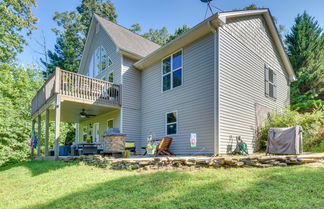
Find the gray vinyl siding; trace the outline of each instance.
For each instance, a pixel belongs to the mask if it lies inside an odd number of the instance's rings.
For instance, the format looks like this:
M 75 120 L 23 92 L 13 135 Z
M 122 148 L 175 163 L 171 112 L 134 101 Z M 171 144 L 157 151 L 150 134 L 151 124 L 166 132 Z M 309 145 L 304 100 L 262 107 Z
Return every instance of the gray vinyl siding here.
M 184 48 L 183 49 L 183 82 L 182 86 L 173 89 L 162 93 L 161 86 L 161 62 L 155 64 L 142 72 L 142 145 L 145 146 L 147 137 L 151 132 L 154 138 L 162 138 L 167 135 L 165 129 L 166 125 L 166 112 L 177 111 L 178 123 L 178 131 L 176 135 L 172 135 L 173 141 L 170 149 L 176 154 L 181 155 L 212 154 L 214 145 L 214 52 L 214 35 L 210 34 Z M 191 148 L 190 146 L 190 133 L 197 133 L 197 148 Z
M 121 123 L 122 125 L 122 132 L 126 134 L 126 140 L 131 141 L 135 141 L 138 151 L 140 150 L 141 128 L 141 72 L 133 67 L 133 61 L 123 56 L 122 79 L 122 117 Z
M 114 123 L 114 128 L 120 128 L 120 110 L 117 110 L 104 114 L 99 115 L 85 120 L 81 122 L 80 121 L 79 136 L 79 141 L 83 141 L 83 133 L 84 135 L 83 129 L 84 127 L 89 125 L 90 124 L 99 123 L 100 141 L 104 140 L 103 139 L 103 135 L 107 130 L 108 126 L 107 121 L 113 119 Z
M 220 62 L 219 61 L 220 79 L 220 87 L 219 91 L 220 95 L 219 113 L 220 133 L 220 153 L 226 153 L 228 145 L 231 145 L 230 136 L 234 137 L 233 146 L 235 146 L 235 136 L 242 136 L 242 138 L 248 145 L 249 152 L 253 151 L 256 139 L 255 135 L 256 127 L 256 123 L 255 104 L 262 105 L 273 110 L 280 110 L 289 104 L 289 99 L 290 90 L 285 69 L 268 30 L 261 16 L 253 16 L 251 17 L 237 18 L 228 20 L 227 24 L 219 28 Z M 274 100 L 265 96 L 264 69 L 266 64 L 277 73 L 277 99 Z
M 114 83 L 119 84 L 121 83 L 121 56 L 117 51 L 117 47 L 101 26 L 100 27 L 98 34 L 94 32 L 92 35 L 92 39 L 88 41 L 90 41 L 90 47 L 88 51 L 84 53 L 84 54 L 86 61 L 84 65 L 84 69 L 80 69 L 79 73 L 86 75 L 88 75 L 88 71 L 91 57 L 97 48 L 102 45 L 104 47 L 112 61 L 112 65 L 109 67 L 113 69 L 114 73 Z M 102 79 L 105 75 L 108 79 L 108 70 L 101 72 L 96 78 Z

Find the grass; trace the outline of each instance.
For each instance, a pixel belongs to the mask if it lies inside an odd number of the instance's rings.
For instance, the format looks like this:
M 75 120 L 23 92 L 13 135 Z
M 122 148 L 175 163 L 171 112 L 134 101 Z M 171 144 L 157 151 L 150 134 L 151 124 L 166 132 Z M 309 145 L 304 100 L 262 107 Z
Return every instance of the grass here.
M 264 169 L 256 168 L 220 169 L 205 169 L 194 171 L 161 171 L 153 172 L 147 171 L 143 172 L 131 171 L 114 171 L 80 164 L 59 162 L 41 161 L 33 161 L 0 168 L 0 208 L 136 208 L 321 208 L 324 203 L 324 167 L 305 167 L 301 166 L 268 168 Z

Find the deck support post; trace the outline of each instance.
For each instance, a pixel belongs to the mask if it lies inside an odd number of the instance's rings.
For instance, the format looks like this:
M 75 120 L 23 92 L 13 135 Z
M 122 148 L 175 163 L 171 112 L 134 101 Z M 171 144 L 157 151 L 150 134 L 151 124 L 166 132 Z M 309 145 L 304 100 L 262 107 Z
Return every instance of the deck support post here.
M 79 142 L 79 136 L 80 130 L 80 126 L 79 122 L 77 122 L 75 128 L 75 142 Z
M 41 131 L 42 133 L 41 124 L 41 114 L 39 114 L 38 117 L 38 132 L 37 147 L 37 155 L 38 157 L 41 156 L 41 145 L 42 141 L 41 138 L 42 136 Z
M 35 129 L 35 125 L 36 121 L 34 118 L 32 121 L 32 129 L 31 138 L 34 138 Z M 34 144 L 32 141 L 31 146 L 31 156 L 32 160 L 34 156 L 34 149 L 33 144 Z
M 45 135 L 45 156 L 48 156 L 48 150 L 49 134 L 49 109 L 46 109 L 45 128 L 46 126 Z
M 55 159 L 58 159 L 59 155 L 59 151 L 60 137 L 60 123 L 61 105 L 61 99 L 59 95 L 57 95 L 55 103 L 55 148 L 54 146 Z

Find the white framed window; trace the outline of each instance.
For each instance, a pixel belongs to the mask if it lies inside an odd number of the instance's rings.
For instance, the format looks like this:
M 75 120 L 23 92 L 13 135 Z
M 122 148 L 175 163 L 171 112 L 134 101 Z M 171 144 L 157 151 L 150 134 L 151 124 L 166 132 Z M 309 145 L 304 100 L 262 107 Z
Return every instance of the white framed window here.
M 174 53 L 166 58 L 162 60 L 162 91 L 167 91 L 182 85 L 183 81 L 183 51 L 181 50 Z
M 107 129 L 115 128 L 114 127 L 114 120 L 113 119 L 109 119 L 108 121 L 107 119 Z
M 109 71 L 108 74 L 108 81 L 112 83 L 114 82 L 114 72 L 113 71 Z
M 178 116 L 177 111 L 172 111 L 174 112 L 170 112 L 166 113 L 166 135 L 169 136 L 169 135 L 173 135 L 177 134 L 178 126 Z
M 277 98 L 277 82 L 276 73 L 270 68 L 266 66 L 265 69 L 265 95 L 270 98 L 275 99 Z
M 101 73 L 104 71 L 109 69 L 112 64 L 112 61 L 108 55 L 107 52 L 103 46 L 99 46 L 94 52 L 91 58 L 90 59 L 88 73 L 89 76 L 94 77 L 99 76 L 97 75 Z

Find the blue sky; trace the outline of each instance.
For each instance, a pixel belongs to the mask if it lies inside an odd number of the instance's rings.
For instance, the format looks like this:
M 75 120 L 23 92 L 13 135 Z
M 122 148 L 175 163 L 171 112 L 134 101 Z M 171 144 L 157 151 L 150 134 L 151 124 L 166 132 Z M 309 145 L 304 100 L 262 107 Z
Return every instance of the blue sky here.
M 142 32 L 146 32 L 150 28 L 159 28 L 166 26 L 171 34 L 176 30 L 176 28 L 186 24 L 190 27 L 192 27 L 205 19 L 206 4 L 200 2 L 200 0 L 112 0 L 117 10 L 118 18 L 117 17 L 118 24 L 128 27 L 134 23 L 139 23 L 142 27 Z M 305 10 L 317 19 L 322 27 L 324 27 L 324 0 L 213 0 L 212 4 L 225 11 L 236 9 L 240 9 L 252 3 L 260 7 L 270 8 L 272 15 L 277 17 L 279 24 L 285 25 L 287 30 L 293 25 L 294 19 L 298 13 L 302 13 Z M 73 10 L 80 4 L 80 0 L 38 0 L 38 7 L 33 9 L 34 15 L 40 19 L 37 25 L 38 29 L 34 31 L 31 37 L 27 39 L 29 45 L 25 47 L 24 52 L 18 56 L 19 61 L 25 65 L 38 62 L 41 55 L 36 52 L 40 51 L 40 47 L 35 40 L 41 40 L 44 32 L 46 39 L 46 44 L 49 49 L 53 49 L 56 37 L 50 29 L 56 26 L 52 18 L 55 11 L 60 11 Z M 218 12 L 215 8 L 213 12 Z

